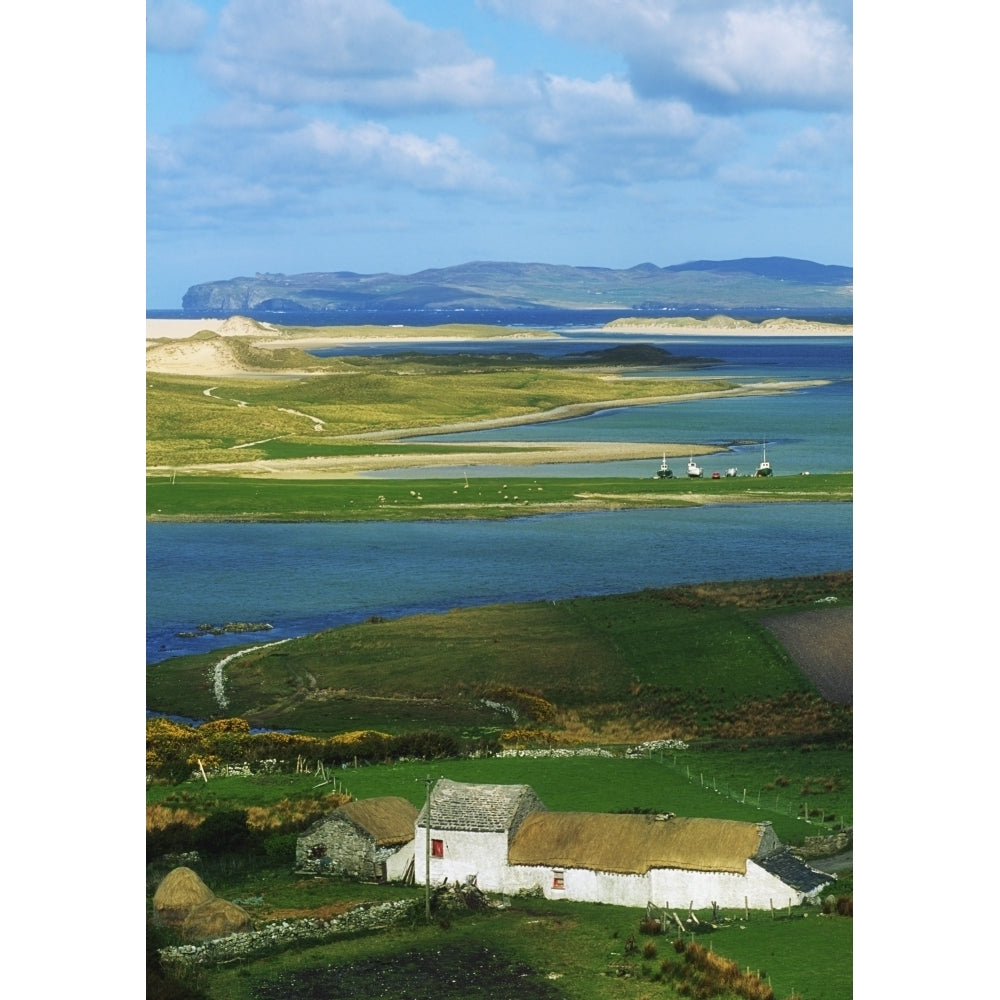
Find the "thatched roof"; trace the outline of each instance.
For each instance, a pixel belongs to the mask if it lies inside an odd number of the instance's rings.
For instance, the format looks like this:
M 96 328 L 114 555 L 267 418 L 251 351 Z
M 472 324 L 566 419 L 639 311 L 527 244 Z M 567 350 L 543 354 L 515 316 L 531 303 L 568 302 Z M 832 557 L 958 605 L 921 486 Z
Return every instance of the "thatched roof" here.
M 539 812 L 528 816 L 510 845 L 508 859 L 511 865 L 538 865 L 563 868 L 581 868 L 624 874 L 643 874 L 653 868 L 672 868 L 688 870 L 746 873 L 746 860 L 757 852 L 765 828 L 758 824 L 738 821 L 680 817 L 660 818 L 649 815 Z
M 198 941 L 225 936 L 234 932 L 252 929 L 252 919 L 247 911 L 235 904 L 221 899 L 215 898 L 192 909 L 183 922 L 181 929 L 183 937 L 190 941 Z
M 176 925 L 182 923 L 192 909 L 215 898 L 214 894 L 191 868 L 178 867 L 171 870 L 164 878 L 156 889 L 153 899 L 154 909 L 160 921 L 166 924 Z
M 431 828 L 439 830 L 456 830 L 476 832 L 503 832 L 516 830 L 525 816 L 533 812 L 547 809 L 529 785 L 510 785 L 463 783 L 440 778 L 431 791 Z M 426 804 L 419 813 L 418 825 L 426 827 Z
M 390 846 L 407 843 L 414 838 L 414 823 L 418 814 L 416 808 L 407 800 L 401 797 L 386 796 L 350 802 L 340 807 L 336 812 L 345 815 L 358 826 L 373 836 L 377 847 Z

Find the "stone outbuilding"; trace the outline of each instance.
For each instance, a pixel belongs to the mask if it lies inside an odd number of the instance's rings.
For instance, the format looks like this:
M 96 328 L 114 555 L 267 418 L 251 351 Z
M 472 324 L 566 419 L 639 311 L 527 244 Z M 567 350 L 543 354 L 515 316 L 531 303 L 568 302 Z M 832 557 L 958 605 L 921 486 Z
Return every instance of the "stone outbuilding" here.
M 326 874 L 381 882 L 403 880 L 412 866 L 414 827 L 417 811 L 413 804 L 401 797 L 389 796 L 349 802 L 318 820 L 299 836 L 296 847 L 296 870 L 303 873 Z

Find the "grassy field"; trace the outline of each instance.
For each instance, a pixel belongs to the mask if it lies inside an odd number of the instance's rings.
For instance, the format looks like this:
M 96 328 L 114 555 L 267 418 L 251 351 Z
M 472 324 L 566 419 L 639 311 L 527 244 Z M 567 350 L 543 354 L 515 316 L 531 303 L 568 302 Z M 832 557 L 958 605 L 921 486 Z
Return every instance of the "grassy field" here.
M 649 937 L 639 930 L 644 911 L 622 907 L 514 897 L 508 909 L 436 918 L 428 925 L 421 916 L 380 934 L 346 937 L 324 945 L 294 948 L 189 975 L 187 984 L 218 1000 L 369 996 L 467 998 L 476 996 L 598 1000 L 676 996 L 663 963 L 678 960 L 671 933 Z M 676 753 L 686 764 L 658 758 L 518 758 L 404 763 L 347 769 L 338 776 L 338 787 L 357 797 L 400 794 L 418 806 L 423 802 L 425 777 L 442 775 L 462 781 L 530 784 L 550 809 L 604 811 L 669 808 L 682 814 L 772 822 L 780 838 L 794 844 L 820 828 L 724 795 L 700 780 L 688 781 L 682 771 L 722 761 L 722 751 L 702 755 L 695 747 Z M 713 928 L 711 911 L 699 910 L 700 932 L 685 937 L 759 975 L 780 1000 L 794 996 L 815 1000 L 848 1000 L 852 995 L 852 920 L 822 915 L 815 906 L 765 912 L 721 911 Z M 309 916 L 338 913 L 358 904 L 422 898 L 423 888 L 296 876 L 290 863 L 223 857 L 193 863 L 210 889 L 220 898 L 238 900 L 258 926 Z M 331 786 L 318 787 L 316 775 L 286 774 L 151 786 L 148 801 L 204 814 L 219 809 L 274 805 L 297 796 L 322 797 Z M 790 748 L 768 780 L 788 777 L 797 787 L 819 768 L 827 772 L 847 768 L 842 801 L 849 802 L 850 752 L 818 749 L 806 755 Z M 170 865 L 153 863 L 146 872 L 149 897 Z M 835 897 L 853 893 L 849 874 L 827 888 Z M 444 952 L 450 957 L 446 967 L 431 959 Z M 392 969 L 407 973 L 396 983 Z
M 379 935 L 350 939 L 281 954 L 195 976 L 194 981 L 212 1000 L 245 1000 L 378 997 L 462 1000 L 483 996 L 503 1000 L 645 1000 L 678 996 L 663 971 L 666 963 L 681 961 L 669 935 L 645 936 L 639 931 L 640 912 L 622 907 L 519 899 L 506 910 L 473 914 L 428 925 L 416 922 Z M 735 913 L 724 914 L 716 929 L 696 936 L 699 945 L 757 975 L 778 1000 L 799 996 L 808 1000 L 849 1000 L 852 996 L 852 919 L 796 910 L 790 915 L 753 914 L 748 922 Z M 635 951 L 629 951 L 629 937 L 635 939 Z M 711 914 L 699 910 L 703 922 Z
M 852 825 L 852 767 L 849 739 L 840 744 L 814 745 L 806 752 L 794 745 L 742 750 L 701 747 L 696 740 L 685 750 L 632 759 L 621 756 L 622 748 L 612 757 L 550 757 L 516 756 L 424 762 L 416 761 L 330 769 L 327 783 L 313 774 L 286 773 L 248 777 L 214 777 L 210 781 L 190 780 L 181 785 L 153 784 L 147 790 L 147 803 L 206 815 L 216 810 L 271 806 L 286 799 L 322 800 L 335 789 L 356 799 L 401 795 L 419 808 L 424 802 L 426 776 L 443 776 L 455 781 L 492 784 L 530 784 L 548 808 L 559 811 L 607 812 L 646 811 L 749 821 L 769 820 L 784 843 L 802 844 L 805 838 Z M 824 814 L 807 820 L 802 817 L 802 806 L 821 806 Z
M 560 407 L 614 400 L 636 400 L 734 388 L 734 383 L 686 378 L 607 379 L 606 373 L 531 367 L 489 369 L 479 362 L 475 370 L 457 371 L 420 362 L 393 365 L 377 359 L 338 359 L 334 370 L 312 375 L 213 378 L 146 373 L 147 465 L 166 468 L 213 462 L 247 462 L 268 456 L 258 442 L 279 438 L 324 447 L 337 437 L 536 414 Z
M 473 782 L 530 784 L 550 809 L 573 811 L 668 811 L 684 815 L 771 822 L 781 841 L 794 845 L 853 825 L 851 708 L 825 703 L 757 619 L 810 608 L 829 597 L 851 603 L 851 573 L 797 579 L 681 587 L 629 595 L 492 607 L 349 626 L 284 644 L 229 675 L 235 707 L 271 698 L 259 716 L 317 734 L 374 729 L 450 730 L 463 740 L 502 737 L 508 747 L 535 747 L 516 756 L 388 761 L 357 759 L 319 775 L 317 760 L 306 761 L 310 773 L 294 773 L 291 760 L 277 773 L 148 784 L 146 824 L 199 823 L 212 816 L 245 812 L 269 836 L 264 854 L 202 858 L 194 867 L 220 898 L 241 901 L 258 925 L 343 911 L 359 903 L 420 897 L 421 888 L 297 877 L 290 859 L 295 831 L 341 799 L 399 795 L 421 806 L 427 777 Z M 164 1000 L 199 996 L 222 1000 L 364 996 L 449 998 L 527 996 L 572 1000 L 677 996 L 678 957 L 669 934 L 648 938 L 639 931 L 643 913 L 628 908 L 515 898 L 509 909 L 425 921 L 415 919 L 384 933 L 355 936 L 198 972 L 162 986 Z M 751 972 L 780 999 L 847 1000 L 852 996 L 852 919 L 804 907 L 767 913 L 728 912 L 691 939 Z M 205 716 L 213 709 L 208 675 L 216 655 L 173 660 L 149 670 L 150 703 Z M 625 749 L 650 738 L 689 736 L 688 745 L 624 756 Z M 513 720 L 481 703 L 489 694 L 540 717 Z M 547 743 L 558 751 L 599 744 L 613 756 L 536 755 Z M 155 861 L 147 868 L 147 900 L 170 865 Z M 828 889 L 835 897 L 853 895 L 849 872 Z M 327 701 L 308 696 L 322 684 L 340 684 Z M 154 948 L 171 940 L 155 930 Z
M 156 475 L 147 477 L 147 516 L 151 519 L 287 521 L 387 521 L 517 517 L 573 510 L 626 509 L 718 503 L 793 502 L 851 502 L 853 495 L 852 473 L 780 477 L 689 480 L 681 478 L 670 480 L 554 477 L 538 478 L 527 469 L 523 475 L 465 480 L 457 469 L 453 479 L 290 479 L 219 476 Z M 434 452 L 425 445 L 418 448 L 433 463 Z M 392 454 L 401 454 L 407 448 L 393 445 Z M 490 454 L 502 454 L 503 449 L 491 449 Z
M 843 710 L 816 699 L 815 689 L 759 619 L 776 611 L 815 608 L 821 599 L 849 605 L 853 586 L 850 572 L 786 580 L 679 587 L 628 594 L 482 607 L 349 625 L 255 650 L 224 668 L 225 707 L 218 704 L 214 666 L 236 649 L 261 645 L 258 638 L 222 651 L 169 659 L 147 668 L 147 708 L 196 719 L 238 715 L 258 725 L 322 734 L 368 729 L 391 732 L 437 730 L 475 739 L 518 727 L 535 730 L 550 740 L 628 743 L 653 738 L 723 737 L 734 739 L 827 737 L 844 729 Z M 483 703 L 504 687 L 526 692 L 550 706 L 543 720 L 529 706 L 517 723 Z

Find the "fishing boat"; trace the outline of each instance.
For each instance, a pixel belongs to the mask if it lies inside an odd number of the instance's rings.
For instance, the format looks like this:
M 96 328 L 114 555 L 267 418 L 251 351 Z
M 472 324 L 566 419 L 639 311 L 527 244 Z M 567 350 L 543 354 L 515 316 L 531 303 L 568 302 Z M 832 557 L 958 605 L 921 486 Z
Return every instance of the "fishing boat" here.
M 766 454 L 766 442 L 763 442 L 763 448 L 762 461 L 757 467 L 755 475 L 758 477 L 766 477 L 772 475 L 772 470 L 770 462 L 767 461 Z
M 656 474 L 657 478 L 664 479 L 671 478 L 673 477 L 673 473 L 667 462 L 665 454 L 664 454 L 662 462 Z
M 692 455 L 687 466 L 687 476 L 690 478 L 702 478 L 702 468 L 696 464 Z
M 738 476 L 738 469 L 735 467 L 731 467 L 726 470 L 725 475 L 726 478 L 734 478 Z

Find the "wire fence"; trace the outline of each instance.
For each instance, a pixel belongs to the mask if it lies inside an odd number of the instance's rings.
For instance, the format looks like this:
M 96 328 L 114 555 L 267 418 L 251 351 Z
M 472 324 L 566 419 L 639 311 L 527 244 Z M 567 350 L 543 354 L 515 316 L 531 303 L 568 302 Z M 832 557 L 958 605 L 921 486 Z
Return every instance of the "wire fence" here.
M 686 778 L 689 782 L 758 810 L 765 810 L 794 818 L 816 828 L 818 833 L 829 834 L 841 832 L 852 827 L 852 817 L 820 809 L 815 816 L 816 807 L 801 799 L 777 790 L 759 788 L 755 790 L 747 786 L 734 786 L 705 773 L 703 769 L 694 768 L 687 762 L 679 762 L 676 754 L 664 754 L 661 750 L 658 754 L 650 752 L 649 759 L 656 761 Z

